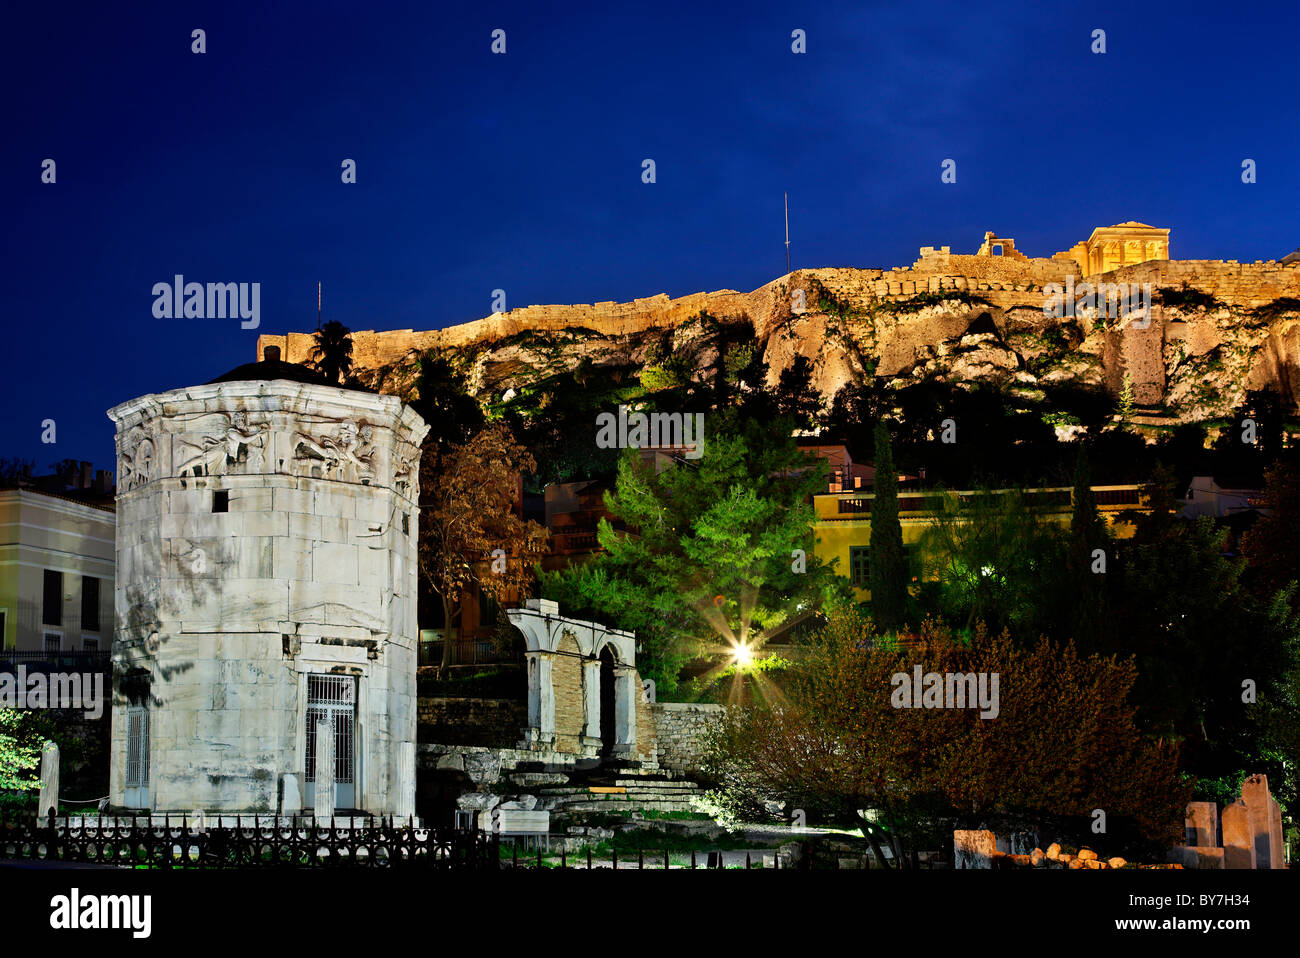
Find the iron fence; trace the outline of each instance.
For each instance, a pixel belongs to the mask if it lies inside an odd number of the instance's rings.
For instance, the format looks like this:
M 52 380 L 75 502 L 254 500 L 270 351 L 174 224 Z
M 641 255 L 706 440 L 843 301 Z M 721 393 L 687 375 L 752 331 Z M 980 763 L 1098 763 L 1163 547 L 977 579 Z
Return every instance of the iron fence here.
M 288 824 L 282 819 L 236 816 L 232 827 L 224 815 L 216 826 L 186 817 L 156 816 L 115 817 L 37 816 L 31 813 L 0 819 L 0 858 L 139 867 L 208 869 L 279 868 L 402 868 L 436 870 L 495 870 L 501 866 L 498 842 L 482 832 L 464 829 L 418 827 L 385 819 L 365 819 L 361 824 L 325 826 L 310 820 Z

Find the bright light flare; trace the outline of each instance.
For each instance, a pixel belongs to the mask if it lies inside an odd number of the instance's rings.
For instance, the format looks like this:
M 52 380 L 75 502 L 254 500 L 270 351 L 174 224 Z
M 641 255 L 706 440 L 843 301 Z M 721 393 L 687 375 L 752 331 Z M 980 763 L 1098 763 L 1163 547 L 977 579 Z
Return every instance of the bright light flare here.
M 753 661 L 753 651 L 749 644 L 741 642 L 736 644 L 732 651 L 732 655 L 735 662 L 736 666 L 743 669 L 749 666 Z

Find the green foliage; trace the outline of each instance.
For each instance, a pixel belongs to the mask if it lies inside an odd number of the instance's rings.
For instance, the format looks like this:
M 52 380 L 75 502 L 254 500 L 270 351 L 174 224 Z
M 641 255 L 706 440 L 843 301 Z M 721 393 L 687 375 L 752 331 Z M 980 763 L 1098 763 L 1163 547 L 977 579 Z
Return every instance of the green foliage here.
M 1043 611 L 1045 571 L 1060 564 L 1064 543 L 1059 531 L 1017 491 L 995 492 L 984 490 L 966 498 L 953 493 L 943 494 L 932 524 L 921 539 L 928 570 L 938 579 L 933 589 L 939 614 L 969 630 L 979 624 L 992 633 L 1007 629 L 1022 639 L 1036 635 Z
M 688 701 L 722 704 L 741 702 L 746 703 L 756 698 L 763 700 L 774 694 L 779 695 L 779 687 L 771 682 L 771 678 L 778 678 L 790 670 L 793 664 L 790 660 L 776 655 L 758 657 L 747 665 L 741 666 L 734 664 L 693 679 L 687 684 L 685 697 Z
M 332 320 L 326 323 L 313 333 L 313 343 L 310 352 L 314 367 L 332 383 L 340 383 L 349 375 L 353 366 L 352 352 L 353 346 L 349 329 L 340 322 Z
M 615 491 L 606 495 L 606 507 L 627 529 L 619 532 L 606 520 L 599 525 L 598 539 L 605 552 L 588 563 L 542 576 L 542 594 L 597 620 L 636 632 L 640 646 L 638 664 L 643 676 L 654 679 L 661 698 L 675 693 L 680 669 L 692 657 L 723 653 L 734 642 L 760 643 L 840 584 L 813 552 L 811 492 L 825 487 L 825 463 L 806 457 L 789 436 L 789 424 L 745 421 L 719 414 L 707 434 L 704 455 L 656 473 L 634 450 L 626 450 L 619 463 Z M 806 572 L 795 572 L 792 552 L 805 551 Z
M 1126 371 L 1124 375 L 1119 398 L 1119 413 L 1122 422 L 1128 422 L 1131 417 L 1134 405 L 1134 392 L 1132 379 L 1130 373 Z
M 987 298 L 966 290 L 943 290 L 939 291 L 924 291 L 904 300 L 888 302 L 885 308 L 897 315 L 912 313 L 933 306 L 954 304 L 973 309 L 977 307 L 992 305 Z
M 684 356 L 669 356 L 658 366 L 645 366 L 640 373 L 640 380 L 645 390 L 650 393 L 677 388 L 690 382 L 693 366 Z
M 451 446 L 464 443 L 486 424 L 483 413 L 477 400 L 470 395 L 465 377 L 444 357 L 426 352 L 415 364 L 417 397 L 410 398 L 409 403 L 431 428 L 425 442 L 440 452 Z
M 29 790 L 39 788 L 40 782 L 38 774 L 41 760 L 41 740 L 35 729 L 32 713 L 13 709 L 0 709 L 0 790 Z
M 727 380 L 730 383 L 738 382 L 744 373 L 754 362 L 757 352 L 755 344 L 747 343 L 738 345 L 728 350 L 724 358 L 724 367 Z

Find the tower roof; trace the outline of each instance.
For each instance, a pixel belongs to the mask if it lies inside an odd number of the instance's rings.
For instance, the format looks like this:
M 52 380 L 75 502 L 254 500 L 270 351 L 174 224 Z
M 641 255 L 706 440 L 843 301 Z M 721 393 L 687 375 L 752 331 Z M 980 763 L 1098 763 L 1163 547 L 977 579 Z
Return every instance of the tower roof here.
M 209 381 L 208 384 L 241 381 L 258 381 L 285 380 L 313 385 L 332 386 L 336 388 L 353 388 L 330 382 L 323 374 L 305 365 L 281 361 L 279 346 L 269 346 L 264 349 L 262 361 L 242 364 L 224 374 Z

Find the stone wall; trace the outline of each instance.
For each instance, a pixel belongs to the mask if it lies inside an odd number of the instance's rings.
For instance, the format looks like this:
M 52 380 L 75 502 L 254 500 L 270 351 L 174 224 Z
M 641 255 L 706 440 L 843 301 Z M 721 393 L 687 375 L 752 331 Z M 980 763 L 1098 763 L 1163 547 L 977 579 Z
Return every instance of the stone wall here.
M 110 790 L 113 806 L 169 811 L 277 812 L 287 775 L 307 781 L 306 710 L 310 684 L 324 676 L 354 679 L 341 693 L 354 707 L 359 776 L 354 805 L 374 813 L 400 812 L 412 789 L 403 783 L 402 745 L 416 740 L 415 698 L 418 505 L 411 497 L 425 423 L 393 397 L 283 381 L 239 381 L 203 385 L 139 398 L 109 411 L 117 426 L 118 467 L 114 658 L 120 675 L 144 676 L 143 694 L 114 690 Z M 148 720 L 148 784 L 127 783 L 127 725 Z
M 1000 331 L 1013 321 L 1040 332 L 1063 321 L 1043 318 L 1044 286 L 1068 282 L 1151 284 L 1152 289 L 1189 287 L 1209 293 L 1237 311 L 1234 316 L 1188 315 L 1156 306 L 1150 329 L 1141 330 L 1129 323 L 1107 331 L 1105 348 L 1089 342 L 1080 361 L 1097 356 L 1102 367 L 1099 377 L 1084 376 L 1082 382 L 1103 384 L 1117 396 L 1126 373 L 1131 377 L 1139 405 L 1169 403 L 1184 410 L 1189 420 L 1212 418 L 1224 411 L 1188 399 L 1184 394 L 1203 378 L 1196 369 L 1184 376 L 1193 386 L 1178 383 L 1166 343 L 1187 335 L 1184 325 L 1198 322 L 1207 327 L 1198 339 L 1252 349 L 1240 368 L 1228 372 L 1251 390 L 1271 386 L 1300 400 L 1300 322 L 1282 317 L 1257 330 L 1245 329 L 1241 312 L 1284 298 L 1300 299 L 1300 263 L 1157 259 L 1092 274 L 1068 253 L 1046 258 L 952 254 L 948 248 L 925 248 L 913 265 L 888 269 L 824 268 L 797 270 L 747 293 L 727 289 L 672 298 L 663 294 L 622 303 L 529 306 L 440 330 L 354 331 L 354 361 L 359 369 L 374 371 L 407 363 L 415 351 L 486 346 L 470 378 L 474 389 L 499 394 L 522 384 L 503 371 L 528 367 L 524 346 L 497 343 L 517 333 L 585 329 L 599 335 L 563 346 L 566 363 L 613 350 L 622 361 L 638 361 L 638 351 L 660 329 L 674 329 L 704 309 L 715 317 L 748 317 L 754 324 L 773 383 L 799 354 L 815 361 L 814 385 L 828 401 L 841 386 L 863 373 L 865 356 L 877 377 L 904 374 L 945 342 L 956 340 L 980 313 L 988 310 Z M 950 292 L 957 295 L 919 309 L 874 311 L 874 319 L 846 331 L 843 324 L 817 312 L 816 285 L 858 310 L 908 300 L 918 295 Z M 308 333 L 259 336 L 258 346 L 279 345 L 287 361 L 308 362 L 313 339 Z M 400 376 L 383 384 L 384 390 L 400 392 L 410 384 Z M 807 312 L 795 315 L 794 291 L 803 290 Z M 979 297 L 982 303 L 962 303 L 961 294 Z M 1224 393 L 1223 403 L 1240 398 Z
M 421 697 L 418 701 L 418 741 L 451 745 L 481 746 L 487 748 L 514 748 L 522 736 L 522 729 L 527 725 L 527 710 L 525 701 L 509 699 L 443 698 Z
M 583 667 L 578 645 L 574 639 L 566 635 L 559 640 L 558 653 L 553 659 L 552 674 L 555 702 L 555 746 L 559 751 L 580 752 L 586 720 L 583 681 Z
M 691 774 L 699 772 L 704 753 L 705 740 L 709 731 L 720 723 L 725 713 L 723 706 L 703 704 L 673 703 L 655 703 L 651 708 L 655 730 L 659 766 L 667 769 Z

